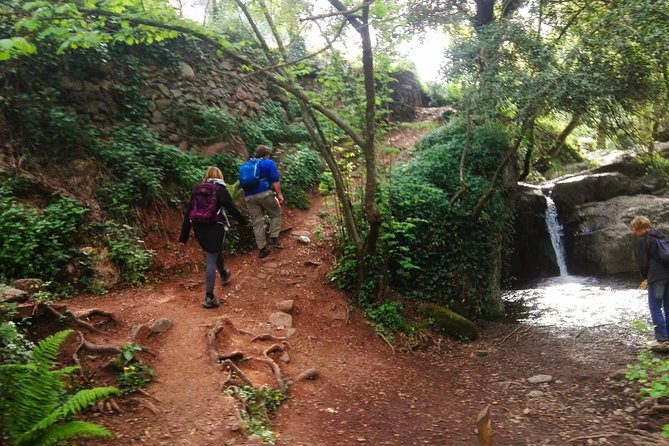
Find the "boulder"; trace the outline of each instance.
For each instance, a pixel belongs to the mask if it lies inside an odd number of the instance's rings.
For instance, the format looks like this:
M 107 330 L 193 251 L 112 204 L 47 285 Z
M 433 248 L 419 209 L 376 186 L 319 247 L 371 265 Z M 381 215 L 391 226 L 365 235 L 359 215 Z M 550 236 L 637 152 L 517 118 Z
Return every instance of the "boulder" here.
M 17 303 L 24 302 L 28 299 L 29 295 L 26 291 L 10 287 L 0 285 L 0 302 L 13 303 Z
M 584 175 L 578 175 L 561 181 L 556 183 L 552 191 L 551 195 L 556 204 L 561 211 L 586 203 L 606 200 L 616 196 L 628 194 L 631 189 L 632 180 L 624 174 L 617 172 L 605 172 L 603 173 Z
M 19 279 L 14 281 L 12 285 L 18 290 L 25 291 L 30 296 L 36 293 L 44 290 L 44 284 L 42 280 L 37 278 L 28 278 L 24 279 Z
M 659 175 L 647 174 L 644 166 L 631 159 L 622 160 L 581 174 L 566 177 L 554 181 L 554 186 L 551 192 L 552 197 L 561 212 L 567 212 L 575 206 L 587 203 L 607 200 L 614 197 L 624 195 L 647 194 L 656 193 L 666 186 L 666 180 Z
M 585 204 L 576 207 L 563 217 L 566 253 L 570 273 L 588 275 L 631 273 L 639 272 L 634 257 L 636 238 L 628 226 L 634 216 L 643 215 L 649 218 L 654 227 L 669 234 L 669 196 L 636 195 L 616 197 L 605 201 Z
M 434 326 L 440 331 L 448 335 L 461 340 L 474 340 L 478 337 L 478 333 L 476 325 L 468 319 L 452 311 L 445 307 L 435 304 L 423 304 L 420 308 L 420 313 L 425 317 L 434 321 Z

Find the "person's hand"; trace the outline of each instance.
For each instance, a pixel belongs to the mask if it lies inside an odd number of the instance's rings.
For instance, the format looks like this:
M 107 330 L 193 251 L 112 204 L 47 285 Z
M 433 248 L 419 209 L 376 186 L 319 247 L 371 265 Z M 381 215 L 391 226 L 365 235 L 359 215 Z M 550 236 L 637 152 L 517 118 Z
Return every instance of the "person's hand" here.
M 279 205 L 282 206 L 284 201 L 284 199 L 282 195 L 283 194 L 278 194 L 276 198 L 277 198 Z
M 643 290 L 647 289 L 648 285 L 648 283 L 647 278 L 640 283 L 639 288 Z

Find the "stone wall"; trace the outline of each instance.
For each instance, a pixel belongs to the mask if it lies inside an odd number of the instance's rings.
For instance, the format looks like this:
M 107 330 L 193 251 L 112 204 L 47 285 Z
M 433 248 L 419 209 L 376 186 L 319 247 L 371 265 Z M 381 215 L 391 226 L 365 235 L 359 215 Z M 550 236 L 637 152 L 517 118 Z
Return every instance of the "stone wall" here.
M 176 144 L 183 144 L 186 138 L 185 129 L 179 127 L 173 116 L 190 107 L 211 107 L 220 108 L 236 118 L 252 118 L 264 110 L 263 102 L 270 97 L 267 86 L 260 77 L 246 74 L 237 63 L 227 60 L 217 60 L 213 58 L 202 65 L 182 61 L 175 65 L 160 65 L 153 60 L 144 61 L 131 57 L 139 64 L 136 73 L 139 78 L 133 79 L 133 85 L 140 85 L 139 94 L 145 108 L 143 119 L 166 141 Z M 86 80 L 78 80 L 66 72 L 60 73 L 61 84 L 69 103 L 79 114 L 88 117 L 92 123 L 101 127 L 113 125 L 118 118 L 118 114 L 121 107 L 121 92 L 130 85 L 127 76 L 123 76 L 112 66 L 101 66 L 97 77 Z

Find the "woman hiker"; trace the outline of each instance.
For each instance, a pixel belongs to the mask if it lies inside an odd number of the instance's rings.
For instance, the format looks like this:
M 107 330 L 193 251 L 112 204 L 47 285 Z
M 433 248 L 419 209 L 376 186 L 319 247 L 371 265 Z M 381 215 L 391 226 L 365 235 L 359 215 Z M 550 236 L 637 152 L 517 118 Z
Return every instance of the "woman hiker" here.
M 654 327 L 655 339 L 659 342 L 669 341 L 669 334 L 667 324 L 667 319 L 669 308 L 669 269 L 660 262 L 658 255 L 658 247 L 657 240 L 666 238 L 662 233 L 652 228 L 650 220 L 643 216 L 635 216 L 628 226 L 637 235 L 636 252 L 636 260 L 643 278 L 640 288 L 645 289 L 647 286 L 649 310 Z
M 214 290 L 217 268 L 223 285 L 229 284 L 231 277 L 230 271 L 224 268 L 223 245 L 226 233 L 230 229 L 226 211 L 242 225 L 248 225 L 249 221 L 235 206 L 223 180 L 223 174 L 219 168 L 211 166 L 206 169 L 204 182 L 194 187 L 190 202 L 184 213 L 184 219 L 179 240 L 184 245 L 188 240 L 192 225 L 196 238 L 206 255 L 205 281 L 206 291 L 205 300 L 202 306 L 206 308 L 215 308 L 219 306 L 219 302 L 214 295 Z

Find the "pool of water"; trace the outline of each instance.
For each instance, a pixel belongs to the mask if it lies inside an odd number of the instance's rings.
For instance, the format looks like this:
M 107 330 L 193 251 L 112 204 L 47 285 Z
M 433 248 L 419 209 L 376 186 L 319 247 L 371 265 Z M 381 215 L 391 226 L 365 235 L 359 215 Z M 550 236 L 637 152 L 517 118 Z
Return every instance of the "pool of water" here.
M 518 321 L 559 328 L 592 327 L 609 324 L 633 327 L 638 320 L 650 324 L 647 302 L 646 291 L 638 288 L 640 280 L 636 278 L 603 278 L 571 276 L 549 278 L 522 284 L 515 289 L 506 291 L 503 296 L 508 315 Z

